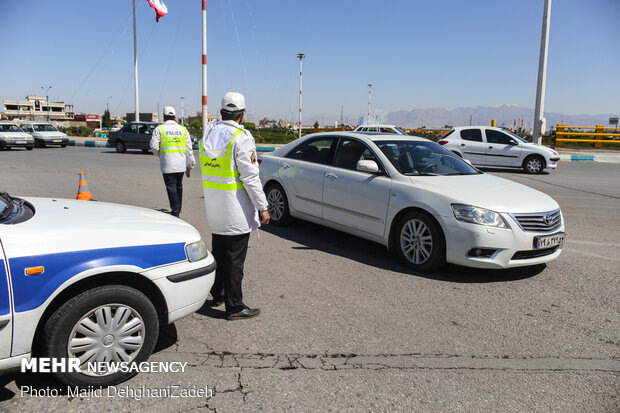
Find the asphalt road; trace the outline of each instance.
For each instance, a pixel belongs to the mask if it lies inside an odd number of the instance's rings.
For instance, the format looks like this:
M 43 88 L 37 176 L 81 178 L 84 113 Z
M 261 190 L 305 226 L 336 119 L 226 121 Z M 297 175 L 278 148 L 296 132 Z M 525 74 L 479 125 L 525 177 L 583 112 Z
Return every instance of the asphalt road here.
M 546 192 L 560 203 L 566 221 L 567 241 L 562 256 L 546 266 L 505 271 L 478 270 L 452 266 L 437 274 L 411 273 L 381 246 L 313 224 L 298 222 L 287 228 L 267 227 L 251 236 L 244 283 L 245 302 L 264 311 L 259 318 L 227 323 L 222 311 L 206 308 L 163 329 L 153 360 L 189 361 L 185 374 L 141 374 L 122 385 L 134 389 L 169 386 L 208 386 L 216 391 L 212 398 L 121 398 L 39 397 L 20 393 L 20 385 L 43 389 L 54 384 L 47 376 L 16 374 L 0 377 L 0 411 L 178 411 L 199 410 L 236 411 L 548 411 L 579 412 L 620 411 L 620 254 L 620 164 L 562 162 L 555 172 L 534 176 L 511 170 L 486 170 Z M 45 196 L 75 198 L 80 170 L 84 172 L 94 199 L 168 210 L 168 204 L 157 158 L 137 152 L 122 154 L 99 148 L 52 149 L 0 152 L 0 189 L 16 195 Z M 210 244 L 210 235 L 205 219 L 199 171 L 186 182 L 182 218 L 193 224 Z

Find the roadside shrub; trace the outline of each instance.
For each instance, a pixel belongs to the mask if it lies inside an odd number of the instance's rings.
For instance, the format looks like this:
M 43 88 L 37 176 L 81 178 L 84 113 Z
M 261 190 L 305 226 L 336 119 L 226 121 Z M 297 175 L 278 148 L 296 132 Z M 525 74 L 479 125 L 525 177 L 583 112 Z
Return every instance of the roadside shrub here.
M 70 136 L 89 137 L 93 136 L 94 130 L 94 128 L 92 128 L 84 126 L 72 126 L 68 127 L 60 127 L 59 130 L 64 133 L 65 133 Z

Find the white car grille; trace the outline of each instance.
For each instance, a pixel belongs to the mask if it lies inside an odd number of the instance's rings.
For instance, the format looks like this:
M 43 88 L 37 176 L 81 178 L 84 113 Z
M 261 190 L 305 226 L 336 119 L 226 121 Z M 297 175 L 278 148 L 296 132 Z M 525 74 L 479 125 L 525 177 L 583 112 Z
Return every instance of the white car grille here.
M 511 214 L 511 216 L 518 224 L 522 230 L 533 232 L 550 232 L 559 228 L 562 223 L 562 217 L 559 209 L 553 211 L 533 214 Z

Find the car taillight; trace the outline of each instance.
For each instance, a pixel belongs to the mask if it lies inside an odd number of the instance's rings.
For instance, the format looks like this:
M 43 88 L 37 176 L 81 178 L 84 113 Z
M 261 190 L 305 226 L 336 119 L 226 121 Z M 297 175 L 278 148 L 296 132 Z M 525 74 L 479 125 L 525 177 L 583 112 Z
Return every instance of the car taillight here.
M 446 140 L 439 140 L 437 143 L 441 145 L 444 145 L 448 143 L 448 141 Z

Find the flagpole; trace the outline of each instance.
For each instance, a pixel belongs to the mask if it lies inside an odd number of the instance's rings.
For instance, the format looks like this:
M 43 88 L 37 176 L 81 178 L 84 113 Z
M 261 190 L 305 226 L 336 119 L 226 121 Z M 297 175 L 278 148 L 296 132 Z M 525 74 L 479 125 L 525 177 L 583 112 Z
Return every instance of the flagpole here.
M 202 124 L 203 136 L 208 122 L 207 99 L 207 35 L 206 26 L 207 22 L 206 13 L 206 0 L 202 0 L 202 93 Z
M 139 106 L 138 83 L 138 72 L 137 49 L 136 25 L 135 0 L 133 0 L 133 24 L 134 56 L 134 72 L 135 94 L 135 121 L 138 122 L 139 120 Z

